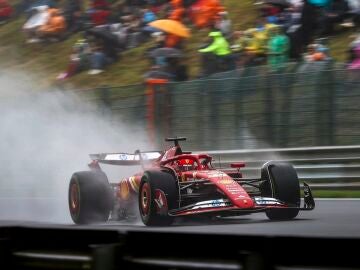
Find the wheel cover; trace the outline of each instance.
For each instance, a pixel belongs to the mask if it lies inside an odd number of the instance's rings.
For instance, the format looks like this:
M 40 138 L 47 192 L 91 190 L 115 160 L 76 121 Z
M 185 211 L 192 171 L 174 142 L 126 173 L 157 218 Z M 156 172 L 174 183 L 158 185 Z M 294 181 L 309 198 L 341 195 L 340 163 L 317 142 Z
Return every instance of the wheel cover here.
M 141 194 L 140 196 L 141 200 L 140 199 L 142 214 L 143 216 L 147 216 L 149 214 L 150 204 L 150 187 L 148 183 L 144 183 L 142 187 Z
M 78 214 L 79 210 L 80 203 L 79 188 L 77 184 L 75 183 L 73 183 L 70 188 L 70 212 L 75 215 Z

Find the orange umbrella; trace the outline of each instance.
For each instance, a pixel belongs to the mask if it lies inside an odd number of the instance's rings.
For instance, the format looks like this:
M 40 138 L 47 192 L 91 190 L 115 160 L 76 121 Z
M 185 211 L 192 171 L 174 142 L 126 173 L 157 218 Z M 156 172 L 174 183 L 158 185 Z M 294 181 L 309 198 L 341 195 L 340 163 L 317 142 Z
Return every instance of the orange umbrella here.
M 176 35 L 180 37 L 182 37 L 186 38 L 190 37 L 190 31 L 186 26 L 179 22 L 174 20 L 167 19 L 163 19 L 161 20 L 157 20 L 150 23 L 149 22 L 149 26 L 153 27 L 168 33 Z

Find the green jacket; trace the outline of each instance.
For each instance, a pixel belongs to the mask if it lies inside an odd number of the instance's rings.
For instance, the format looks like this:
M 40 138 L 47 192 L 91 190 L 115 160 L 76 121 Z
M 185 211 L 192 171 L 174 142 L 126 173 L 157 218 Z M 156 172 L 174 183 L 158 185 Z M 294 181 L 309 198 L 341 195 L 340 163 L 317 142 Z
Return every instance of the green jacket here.
M 213 31 L 215 32 L 210 32 L 209 35 L 211 37 L 214 39 L 212 44 L 211 44 L 207 47 L 203 49 L 200 49 L 199 52 L 204 53 L 213 53 L 218 56 L 222 56 L 229 55 L 231 52 L 229 44 L 220 31 Z
M 283 65 L 288 61 L 289 47 L 289 40 L 287 36 L 282 34 L 278 34 L 274 36 L 273 36 L 268 43 L 268 62 L 274 69 L 279 68 Z

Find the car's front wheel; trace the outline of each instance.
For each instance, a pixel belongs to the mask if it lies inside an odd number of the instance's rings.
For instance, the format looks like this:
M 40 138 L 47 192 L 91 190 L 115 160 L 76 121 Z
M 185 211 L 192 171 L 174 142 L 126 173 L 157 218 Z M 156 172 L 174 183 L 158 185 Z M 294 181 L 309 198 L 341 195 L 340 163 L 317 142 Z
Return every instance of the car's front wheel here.
M 289 220 L 294 218 L 298 215 L 299 211 L 300 203 L 300 187 L 298 177 L 296 171 L 291 164 L 283 163 L 277 163 L 273 162 L 271 163 L 267 163 L 263 166 L 262 171 L 262 179 L 266 181 L 264 183 L 261 187 L 261 195 L 264 197 L 272 197 L 277 199 L 289 205 L 288 206 L 294 208 L 274 208 L 266 210 L 267 217 L 271 220 Z
M 163 226 L 170 225 L 173 221 L 173 217 L 169 216 L 168 211 L 177 207 L 179 195 L 175 177 L 170 173 L 162 171 L 147 171 L 142 178 L 139 191 L 139 209 L 141 218 L 144 224 L 148 226 Z

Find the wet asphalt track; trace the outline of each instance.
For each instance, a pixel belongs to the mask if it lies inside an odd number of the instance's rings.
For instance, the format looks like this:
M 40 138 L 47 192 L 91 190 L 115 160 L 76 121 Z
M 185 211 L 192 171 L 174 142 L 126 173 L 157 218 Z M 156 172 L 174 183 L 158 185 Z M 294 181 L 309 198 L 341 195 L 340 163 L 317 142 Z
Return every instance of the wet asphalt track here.
M 322 199 L 316 201 L 316 208 L 312 211 L 302 211 L 295 220 L 276 222 L 268 220 L 264 213 L 258 213 L 250 215 L 216 220 L 209 222 L 205 222 L 200 220 L 194 221 L 181 221 L 170 227 L 163 227 L 151 228 L 143 226 L 140 222 L 132 224 L 121 222 L 112 222 L 88 226 L 76 226 L 78 228 L 115 230 L 126 231 L 144 231 L 182 232 L 203 233 L 226 234 L 257 235 L 296 236 L 319 236 L 342 237 L 360 237 L 360 200 L 353 200 L 349 199 L 339 200 Z M 40 223 L 12 221 L 6 221 L 1 217 L 0 226 L 14 225 L 42 227 L 74 227 L 76 225 L 68 224 Z

